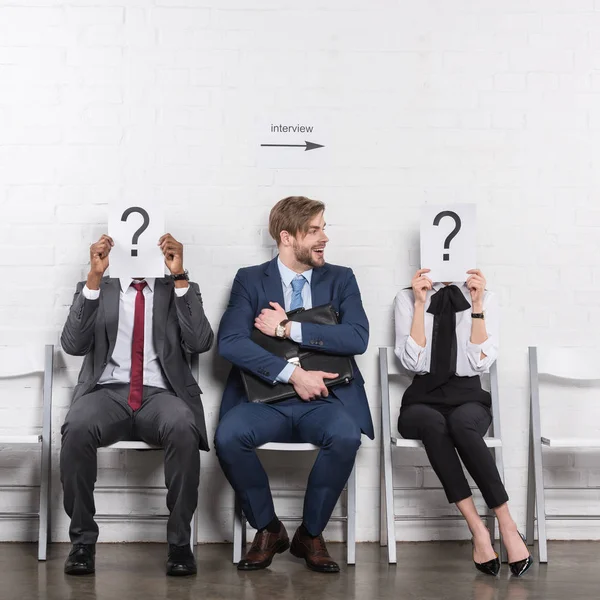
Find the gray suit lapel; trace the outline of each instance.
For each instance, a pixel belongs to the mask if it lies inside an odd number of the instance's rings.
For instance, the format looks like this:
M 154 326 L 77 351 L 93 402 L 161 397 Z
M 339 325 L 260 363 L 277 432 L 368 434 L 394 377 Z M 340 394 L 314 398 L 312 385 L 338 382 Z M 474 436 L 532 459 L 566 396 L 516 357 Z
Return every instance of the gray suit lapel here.
M 101 285 L 104 315 L 108 345 L 107 357 L 99 357 L 103 360 L 111 356 L 116 342 L 118 330 L 119 316 L 120 286 L 119 279 L 115 278 L 108 278 L 103 280 Z
M 166 324 L 168 315 L 169 305 L 173 295 L 173 281 L 163 278 L 157 278 L 155 281 L 153 309 L 153 339 L 157 354 L 161 357 L 163 356 Z

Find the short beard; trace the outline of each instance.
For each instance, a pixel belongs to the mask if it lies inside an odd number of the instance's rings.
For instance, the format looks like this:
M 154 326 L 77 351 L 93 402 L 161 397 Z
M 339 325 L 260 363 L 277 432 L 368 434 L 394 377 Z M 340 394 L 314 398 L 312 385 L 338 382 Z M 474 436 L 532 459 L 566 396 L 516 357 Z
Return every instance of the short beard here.
M 311 268 L 317 268 L 321 266 L 313 261 L 311 250 L 307 248 L 300 246 L 294 239 L 293 244 L 294 257 L 296 261 Z

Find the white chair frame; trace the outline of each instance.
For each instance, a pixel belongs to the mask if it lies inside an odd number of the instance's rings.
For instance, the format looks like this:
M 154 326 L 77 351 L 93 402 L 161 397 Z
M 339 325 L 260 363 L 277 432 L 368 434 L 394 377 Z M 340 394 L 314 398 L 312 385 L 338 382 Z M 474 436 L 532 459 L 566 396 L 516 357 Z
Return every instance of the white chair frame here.
M 346 494 L 347 510 L 345 516 L 332 516 L 329 521 L 341 521 L 346 523 L 347 535 L 347 565 L 354 565 L 356 553 L 356 465 L 354 465 L 346 486 Z M 233 538 L 233 563 L 237 563 L 241 560 L 242 552 L 246 545 L 246 520 L 237 497 L 235 499 Z M 319 450 L 319 447 L 309 443 L 279 443 L 271 442 L 258 447 L 257 450 L 266 451 L 302 452 Z M 281 521 L 301 521 L 302 517 L 279 516 Z M 274 492 L 278 490 L 271 488 Z
M 437 516 L 407 515 L 396 515 L 394 509 L 394 492 L 410 489 L 418 490 L 422 489 L 431 490 L 442 489 L 439 487 L 415 488 L 393 487 L 392 449 L 413 448 L 424 448 L 419 440 L 409 440 L 391 435 L 391 415 L 389 381 L 390 377 L 405 375 L 398 369 L 393 347 L 379 347 L 379 360 L 382 427 L 380 478 L 381 509 L 380 514 L 380 545 L 388 547 L 388 563 L 396 564 L 396 543 L 395 522 L 400 521 L 417 521 L 421 520 L 436 521 L 459 520 L 463 518 L 460 514 Z M 502 454 L 497 367 L 497 360 L 490 369 L 490 383 L 492 403 L 492 423 L 488 437 L 484 438 L 488 448 L 493 451 L 497 467 L 501 478 L 504 483 L 504 471 Z M 492 510 L 481 516 L 486 519 L 493 543 L 495 539 L 495 516 Z M 503 560 L 507 560 L 501 544 L 500 554 Z M 391 361 L 387 358 L 391 352 Z
M 539 388 L 540 374 L 564 381 L 581 381 L 600 383 L 600 371 L 597 353 L 574 348 L 547 348 L 529 347 L 530 406 L 529 452 L 527 500 L 526 537 L 528 546 L 534 544 L 535 523 L 537 520 L 538 536 L 538 557 L 540 563 L 548 563 L 546 520 L 600 520 L 600 515 L 546 514 L 545 505 L 545 490 L 552 489 L 573 490 L 579 488 L 570 486 L 545 487 L 543 473 L 543 447 L 571 449 L 593 448 L 600 449 L 600 438 L 588 439 L 577 437 L 566 438 L 544 436 L 541 429 L 540 395 Z
M 50 493 L 51 471 L 51 423 L 54 345 L 46 345 L 42 354 L 41 347 L 28 347 L 21 350 L 17 348 L 10 349 L 10 354 L 1 361 L 0 368 L 0 378 L 13 378 L 38 373 L 43 373 L 43 389 L 42 426 L 40 434 L 22 435 L 0 435 L 0 445 L 25 445 L 40 444 L 40 486 L 12 485 L 1 485 L 1 489 L 28 489 L 39 486 L 39 509 L 37 513 L 26 513 L 6 512 L 0 513 L 0 519 L 4 520 L 23 519 L 38 519 L 39 524 L 38 539 L 38 561 L 44 561 L 47 557 L 47 548 L 50 541 Z

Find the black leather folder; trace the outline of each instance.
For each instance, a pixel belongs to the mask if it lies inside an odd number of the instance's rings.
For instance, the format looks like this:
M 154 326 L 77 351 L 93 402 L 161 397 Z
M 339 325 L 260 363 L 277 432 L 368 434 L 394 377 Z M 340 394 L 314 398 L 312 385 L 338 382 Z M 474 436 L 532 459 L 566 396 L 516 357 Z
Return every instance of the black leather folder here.
M 318 370 L 338 374 L 338 378 L 325 381 L 327 388 L 348 383 L 353 379 L 353 370 L 350 356 L 338 356 L 301 347 L 292 340 L 267 336 L 255 328 L 250 336 L 253 341 L 268 351 L 306 370 Z M 251 402 L 272 403 L 296 396 L 296 392 L 291 384 L 276 383 L 272 384 L 250 373 L 242 371 L 242 378 L 248 398 Z M 324 305 L 310 309 L 300 309 L 287 313 L 287 317 L 290 321 L 332 325 L 339 324 L 338 315 L 331 305 Z

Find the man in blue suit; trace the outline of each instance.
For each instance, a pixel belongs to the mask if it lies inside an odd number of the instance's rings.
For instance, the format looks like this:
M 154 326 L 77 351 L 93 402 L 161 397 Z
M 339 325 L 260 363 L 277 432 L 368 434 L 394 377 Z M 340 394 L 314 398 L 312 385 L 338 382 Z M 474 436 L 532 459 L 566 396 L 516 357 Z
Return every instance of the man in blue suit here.
M 254 327 L 266 335 L 290 338 L 306 349 L 351 357 L 365 352 L 368 342 L 369 326 L 355 277 L 351 269 L 325 263 L 324 252 L 328 239 L 325 233 L 324 204 L 304 197 L 288 197 L 277 203 L 270 213 L 269 230 L 278 245 L 279 256 L 265 264 L 240 269 L 234 280 L 227 309 L 221 321 L 218 337 L 219 353 L 233 364 L 222 399 L 219 424 L 215 438 L 217 454 L 224 472 L 239 498 L 248 521 L 258 530 L 250 549 L 237 566 L 241 571 L 268 568 L 275 554 L 290 549 L 292 554 L 305 560 L 308 567 L 319 572 L 339 572 L 339 567 L 329 556 L 322 534 L 353 467 L 362 432 L 373 439 L 374 433 L 362 376 L 352 357 L 354 376 L 350 383 L 327 389 L 325 382 L 338 374 L 319 371 L 308 371 L 268 352 L 250 339 Z M 320 450 L 308 480 L 302 522 L 290 544 L 286 529 L 276 516 L 267 476 L 254 449 L 268 442 L 308 442 L 319 446 Z M 274 385 L 278 382 L 293 384 L 297 396 L 280 402 L 268 404 L 249 403 L 239 371 L 244 370 Z M 330 303 L 339 314 L 340 324 L 332 325 L 287 322 L 285 312 L 302 307 L 306 309 Z

